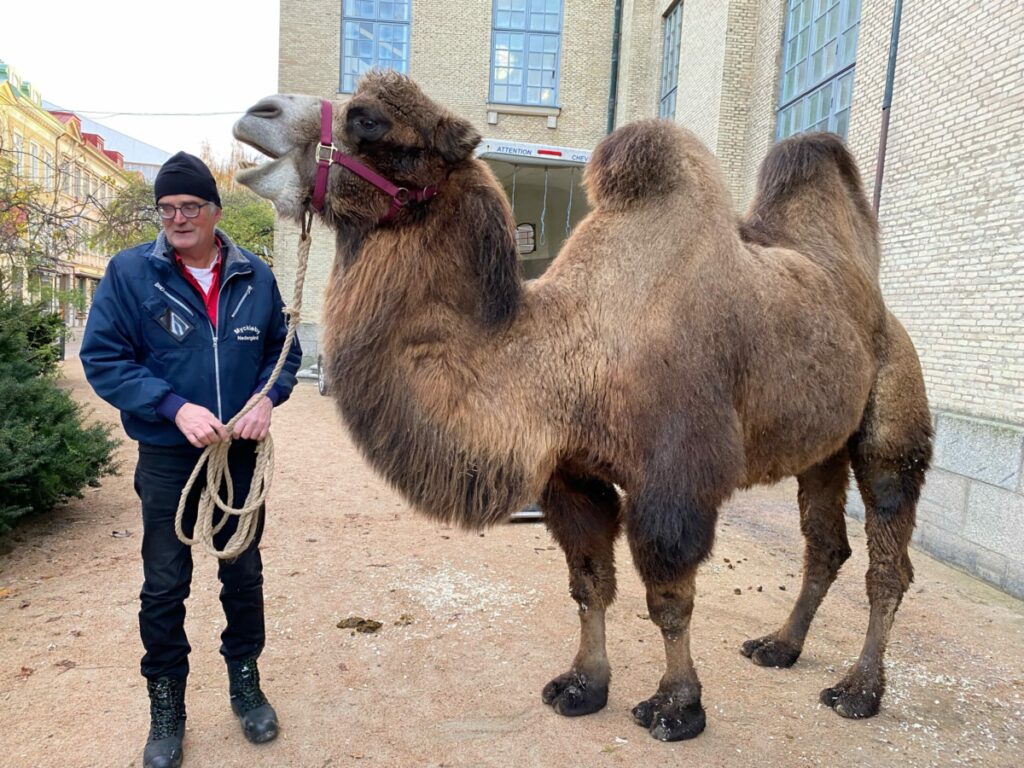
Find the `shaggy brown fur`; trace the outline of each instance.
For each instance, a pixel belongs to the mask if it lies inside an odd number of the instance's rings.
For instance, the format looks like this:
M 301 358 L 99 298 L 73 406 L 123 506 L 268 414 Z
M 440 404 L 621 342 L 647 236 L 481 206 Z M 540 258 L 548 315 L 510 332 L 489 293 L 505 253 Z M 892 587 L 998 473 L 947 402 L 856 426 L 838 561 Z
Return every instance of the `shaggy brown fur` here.
M 930 455 L 930 422 L 918 360 L 906 332 L 883 306 L 877 280 L 879 257 L 876 229 L 853 160 L 837 138 L 818 134 L 787 140 L 774 147 L 762 169 L 756 201 L 739 228 L 715 159 L 697 139 L 668 121 L 645 121 L 622 127 L 600 143 L 585 173 L 592 210 L 543 277 L 525 287 L 518 281 L 510 209 L 493 175 L 470 155 L 479 135 L 398 75 L 372 73 L 335 117 L 335 142 L 394 182 L 410 186 L 440 185 L 439 197 L 381 225 L 388 199 L 342 168 L 332 168 L 324 220 L 338 232 L 338 256 L 327 293 L 324 336 L 328 373 L 340 411 L 367 459 L 422 512 L 471 528 L 502 521 L 520 505 L 539 497 L 550 530 L 566 552 L 572 594 L 580 607 L 581 643 L 572 667 L 547 685 L 542 698 L 565 716 L 591 713 L 606 704 L 610 674 L 604 639 L 605 610 L 615 597 L 614 540 L 623 528 L 647 590 L 651 619 L 663 630 L 667 667 L 656 694 L 633 709 L 635 719 L 659 739 L 693 737 L 705 727 L 699 681 L 688 649 L 696 567 L 711 551 L 718 507 L 736 488 L 798 476 L 801 526 L 807 540 L 803 588 L 790 617 L 778 632 L 745 644 L 742 652 L 761 665 L 789 666 L 798 657 L 815 611 L 849 551 L 842 512 L 851 463 L 867 505 L 871 621 L 862 656 L 844 679 L 821 695 L 840 715 L 874 715 L 884 688 L 882 657 L 896 607 L 912 576 L 907 550 L 918 493 Z M 312 188 L 318 100 L 277 95 L 256 106 L 236 126 L 236 136 L 278 159 L 239 178 L 289 215 L 299 216 Z

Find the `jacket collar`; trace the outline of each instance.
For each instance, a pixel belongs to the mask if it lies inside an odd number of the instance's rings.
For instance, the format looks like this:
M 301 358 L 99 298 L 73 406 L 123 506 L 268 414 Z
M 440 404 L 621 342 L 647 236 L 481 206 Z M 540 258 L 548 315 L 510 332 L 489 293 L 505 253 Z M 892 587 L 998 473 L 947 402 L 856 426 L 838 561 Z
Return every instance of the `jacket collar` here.
M 215 229 L 216 234 L 221 240 L 226 252 L 223 256 L 223 262 L 221 278 L 222 285 L 232 274 L 252 273 L 252 266 L 247 257 L 237 245 L 221 229 Z M 162 271 L 175 271 L 173 248 L 167 240 L 164 232 L 161 231 L 146 256 Z

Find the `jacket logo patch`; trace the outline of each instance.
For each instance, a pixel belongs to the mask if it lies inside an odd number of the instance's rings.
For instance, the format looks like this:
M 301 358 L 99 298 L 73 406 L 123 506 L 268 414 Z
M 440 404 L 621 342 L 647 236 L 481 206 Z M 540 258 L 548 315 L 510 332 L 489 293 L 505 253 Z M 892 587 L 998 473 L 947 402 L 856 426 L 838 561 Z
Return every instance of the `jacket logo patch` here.
M 160 325 L 173 336 L 180 343 L 195 327 L 182 316 L 170 308 L 166 308 L 157 319 Z
M 244 325 L 233 329 L 237 341 L 260 341 L 260 329 L 251 325 Z

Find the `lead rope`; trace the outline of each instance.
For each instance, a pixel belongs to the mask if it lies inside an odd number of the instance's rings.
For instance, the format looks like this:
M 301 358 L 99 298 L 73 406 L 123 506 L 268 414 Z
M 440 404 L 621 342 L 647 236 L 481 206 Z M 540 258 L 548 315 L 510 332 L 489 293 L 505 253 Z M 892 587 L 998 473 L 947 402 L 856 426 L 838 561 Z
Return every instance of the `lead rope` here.
M 265 439 L 258 441 L 255 466 L 248 494 L 242 507 L 233 508 L 233 487 L 228 462 L 231 439 L 207 446 L 199 458 L 180 496 L 175 519 L 175 531 L 179 540 L 189 546 L 199 543 L 211 554 L 220 559 L 227 560 L 234 559 L 248 548 L 255 537 L 259 522 L 259 513 L 271 486 L 274 468 L 273 437 L 269 432 Z M 277 362 L 267 382 L 225 426 L 229 435 L 240 418 L 250 411 L 267 393 L 276 382 L 285 363 L 299 323 L 305 275 L 311 241 L 310 232 L 312 214 L 308 209 L 303 219 L 298 251 L 298 260 L 292 305 L 282 310 L 289 317 L 287 334 Z M 194 538 L 186 537 L 182 527 L 183 513 L 194 483 L 206 464 L 206 482 L 199 499 Z M 212 538 L 223 528 L 231 515 L 239 517 L 236 530 L 220 551 L 216 547 Z M 226 499 L 220 499 L 219 488 L 226 487 Z M 223 514 L 218 522 L 214 522 L 217 507 Z

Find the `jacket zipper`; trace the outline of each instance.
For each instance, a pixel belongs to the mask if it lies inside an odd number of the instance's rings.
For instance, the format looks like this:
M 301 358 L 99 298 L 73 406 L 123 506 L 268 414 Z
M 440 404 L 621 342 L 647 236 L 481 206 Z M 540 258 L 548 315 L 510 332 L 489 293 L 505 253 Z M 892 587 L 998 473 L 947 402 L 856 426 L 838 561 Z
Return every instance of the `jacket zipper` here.
M 164 294 L 169 299 L 173 301 L 185 310 L 190 316 L 195 317 L 195 312 L 190 307 L 181 300 L 172 294 L 160 283 L 157 282 L 153 285 Z
M 237 304 L 234 310 L 231 314 L 231 318 L 235 318 L 239 311 L 242 305 L 253 290 L 253 286 L 249 285 L 246 290 L 242 297 Z
M 218 417 L 223 423 L 221 391 L 218 345 L 218 331 L 210 320 L 211 336 L 212 334 L 215 368 L 215 380 L 217 393 L 218 413 Z M 220 308 L 220 304 L 225 292 L 225 288 L 227 284 L 234 275 L 227 275 L 219 288 L 217 303 L 217 317 L 221 318 Z M 238 308 L 250 291 L 246 291 L 235 310 L 237 312 Z M 247 287 L 251 290 L 252 286 Z

